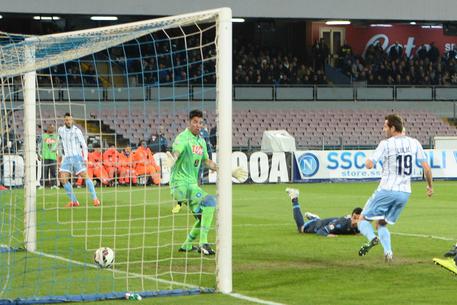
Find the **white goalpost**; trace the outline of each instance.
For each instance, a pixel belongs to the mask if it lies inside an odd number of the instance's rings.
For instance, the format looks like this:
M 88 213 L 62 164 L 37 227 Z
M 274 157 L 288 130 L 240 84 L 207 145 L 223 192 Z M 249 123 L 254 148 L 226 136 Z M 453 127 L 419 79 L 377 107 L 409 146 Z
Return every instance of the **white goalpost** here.
M 232 177 L 231 171 L 232 133 L 232 37 L 231 12 L 227 10 L 222 12 L 220 27 L 220 38 L 219 53 L 226 61 L 217 61 L 217 65 L 218 77 L 220 77 L 220 84 L 217 89 L 217 93 L 218 113 L 225 113 L 230 115 L 222 115 L 218 117 L 219 121 L 218 124 L 219 130 L 218 139 L 220 139 L 218 151 L 219 160 L 218 183 L 217 189 L 219 206 L 217 212 L 218 223 L 217 234 L 217 245 L 219 250 L 217 258 L 217 275 L 218 289 L 224 293 L 230 293 L 232 290 L 232 193 L 231 183 Z
M 24 182 L 25 203 L 24 208 L 24 220 L 25 238 L 24 242 L 26 250 L 30 252 L 36 251 L 36 184 L 36 143 L 36 71 L 31 71 L 24 74 L 23 80 L 24 92 L 24 159 L 25 163 Z M 26 62 L 33 64 L 35 55 L 33 46 L 25 51 Z
M 232 16 L 229 7 L 106 27 L 41 36 L 32 36 L 4 33 L 0 46 L 0 77 L 2 81 L 2 98 L 0 106 L 0 183 L 9 189 L 0 193 L 0 303 L 20 300 L 25 304 L 123 298 L 126 292 L 136 292 L 143 296 L 185 295 L 217 291 L 224 293 L 232 292 Z M 168 184 L 170 172 L 165 163 L 165 150 L 170 150 L 174 139 L 185 128 L 189 111 L 195 109 L 203 110 L 206 130 L 217 127 L 217 147 L 212 153 L 219 167 L 216 186 L 209 185 L 204 170 L 200 177 L 203 189 L 217 196 L 216 216 L 208 239 L 216 250 L 216 256 L 206 256 L 198 252 L 177 252 L 195 222 L 191 209 L 183 207 L 180 213 L 172 213 L 173 202 Z M 59 167 L 59 158 L 53 159 L 58 147 L 53 139 L 66 113 L 71 113 L 75 125 L 81 129 L 89 149 L 87 172 L 96 184 L 95 191 L 102 204 L 98 207 L 92 205 L 91 196 L 85 181 L 73 173 L 70 181 L 80 206 L 67 208 L 68 196 L 51 170 Z M 98 269 L 93 262 L 94 251 L 102 246 L 114 249 L 115 259 L 112 268 Z M 107 157 L 110 149 L 115 151 L 116 161 L 109 163 Z M 164 142 L 155 143 L 156 135 L 164 136 Z M 153 158 L 143 156 L 149 150 Z

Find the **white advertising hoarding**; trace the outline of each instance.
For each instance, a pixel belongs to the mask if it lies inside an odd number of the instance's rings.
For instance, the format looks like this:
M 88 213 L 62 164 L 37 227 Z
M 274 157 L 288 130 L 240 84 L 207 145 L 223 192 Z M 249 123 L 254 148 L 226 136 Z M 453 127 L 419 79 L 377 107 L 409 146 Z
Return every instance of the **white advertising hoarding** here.
M 299 151 L 295 152 L 295 163 L 293 167 L 293 181 L 297 182 L 301 182 L 313 180 L 365 180 L 378 179 L 381 177 L 382 163 L 377 163 L 374 169 L 369 170 L 365 168 L 365 161 L 375 150 L 339 150 L 337 151 Z M 425 150 L 434 178 L 457 178 L 457 151 L 449 150 Z M 414 160 L 411 178 L 422 178 L 422 167 Z
M 374 169 L 370 170 L 365 169 L 365 159 L 372 154 L 374 150 L 339 150 L 337 151 L 297 151 L 293 153 L 276 152 L 271 154 L 267 154 L 263 152 L 255 152 L 251 153 L 237 152 L 232 152 L 232 168 L 243 167 L 248 173 L 248 179 L 244 181 L 237 181 L 233 179 L 233 183 L 243 183 L 247 182 L 258 183 L 272 183 L 305 182 L 359 180 L 379 180 L 381 176 L 382 164 L 378 163 Z M 425 150 L 434 178 L 449 179 L 457 179 L 457 150 Z M 3 155 L 3 162 L 2 175 L 0 182 L 7 186 L 22 186 L 24 177 L 24 163 L 21 155 Z M 168 184 L 170 177 L 169 169 L 165 165 L 166 153 L 156 153 L 154 156 L 157 162 L 162 168 L 162 184 Z M 422 177 L 422 167 L 415 160 L 411 178 L 416 179 Z M 218 173 L 210 171 L 208 175 L 204 180 L 205 183 L 216 183 Z M 41 175 L 41 162 L 37 162 L 37 172 L 38 182 Z M 212 159 L 217 162 L 216 154 L 212 153 Z

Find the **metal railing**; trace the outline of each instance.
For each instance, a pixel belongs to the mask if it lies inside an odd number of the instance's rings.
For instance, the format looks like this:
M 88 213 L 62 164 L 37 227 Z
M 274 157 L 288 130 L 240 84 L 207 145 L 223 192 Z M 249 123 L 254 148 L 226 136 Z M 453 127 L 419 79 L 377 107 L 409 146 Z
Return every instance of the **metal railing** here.
M 233 97 L 235 101 L 446 101 L 450 102 L 457 101 L 457 86 L 368 86 L 338 85 L 239 85 L 233 85 Z M 61 101 L 70 99 L 74 101 L 124 101 L 129 100 L 133 101 L 156 100 L 172 101 L 201 100 L 215 100 L 215 87 L 211 85 L 205 86 L 192 85 L 190 86 L 180 86 L 172 87 L 168 86 L 160 87 L 160 92 L 155 86 L 102 88 L 86 86 L 82 87 L 38 87 L 38 98 L 42 100 L 50 100 Z M 10 93 L 17 102 L 23 100 L 20 88 L 16 87 Z
M 260 85 L 256 86 L 250 85 L 233 85 L 233 95 L 235 100 L 291 101 L 373 101 L 457 101 L 457 86 L 418 86 L 392 85 L 374 86 L 370 85 L 366 86 L 340 85 L 282 85 L 278 86 L 270 85 Z

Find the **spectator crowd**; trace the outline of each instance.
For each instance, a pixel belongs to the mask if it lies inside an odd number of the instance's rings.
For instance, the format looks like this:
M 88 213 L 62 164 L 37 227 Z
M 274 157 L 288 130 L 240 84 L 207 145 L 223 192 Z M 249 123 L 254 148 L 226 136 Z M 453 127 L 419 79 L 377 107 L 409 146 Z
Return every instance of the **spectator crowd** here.
M 160 85 L 214 84 L 216 80 L 214 44 L 207 44 L 194 37 L 187 41 L 190 51 L 186 51 L 182 42 L 175 40 L 164 43 L 158 42 L 154 47 L 150 44 L 129 45 L 122 53 L 114 49 L 77 61 L 73 61 L 41 71 L 38 78 L 41 83 L 52 83 L 56 87 L 66 84 L 78 86 L 100 86 L 110 78 L 97 73 L 97 61 L 109 63 L 117 77 L 124 77 L 123 83 L 131 87 L 147 85 L 153 86 Z M 336 63 L 336 68 L 353 81 L 365 82 L 369 85 L 457 85 L 456 51 L 452 50 L 442 55 L 433 42 L 421 45 L 408 57 L 402 45 L 397 42 L 385 50 L 377 43 L 369 46 L 363 54 L 353 54 L 351 46 L 345 43 L 341 46 Z M 254 43 L 238 42 L 235 38 L 233 56 L 233 83 L 254 85 L 258 84 L 277 85 L 299 84 L 308 85 L 328 84 L 325 68 L 330 55 L 329 48 L 322 39 L 315 41 L 307 54 L 299 54 L 279 48 L 261 47 Z
M 283 84 L 327 84 L 327 79 L 324 71 L 325 61 L 328 56 L 328 49 L 322 41 L 315 43 L 312 49 L 312 64 L 300 60 L 298 55 L 278 48 L 261 48 L 251 43 L 247 44 L 242 44 L 238 47 L 236 43 L 234 51 L 233 84 L 274 84 L 278 85 Z
M 354 81 L 358 81 L 365 82 L 370 85 L 457 85 L 456 53 L 453 49 L 441 56 L 439 49 L 433 43 L 420 45 L 415 52 L 414 57 L 412 54 L 408 57 L 402 45 L 397 42 L 385 50 L 378 44 L 369 45 L 364 54 L 358 55 L 352 53 L 352 48 L 346 43 L 341 47 L 338 66 L 345 75 L 349 77 Z

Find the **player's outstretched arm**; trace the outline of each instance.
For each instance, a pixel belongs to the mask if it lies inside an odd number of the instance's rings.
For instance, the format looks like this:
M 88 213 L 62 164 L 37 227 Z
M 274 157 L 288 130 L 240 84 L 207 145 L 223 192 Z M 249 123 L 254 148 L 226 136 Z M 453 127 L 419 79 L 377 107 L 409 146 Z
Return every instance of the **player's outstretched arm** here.
M 385 141 L 381 141 L 370 158 L 367 159 L 365 165 L 367 169 L 371 169 L 374 168 L 374 167 L 378 161 L 382 159 L 382 157 L 385 153 L 385 147 L 386 143 Z
M 232 177 L 233 177 L 239 181 L 243 181 L 247 179 L 247 172 L 241 167 L 236 167 L 232 172 Z M 218 169 L 217 164 L 213 161 L 209 159 L 205 161 L 205 166 L 214 171 L 217 171 Z
M 327 226 L 322 227 L 317 230 L 316 233 L 318 235 L 326 237 L 330 234 L 331 234 L 330 231 L 328 224 Z
M 210 159 L 207 159 L 203 162 L 205 162 L 205 167 L 206 167 L 212 170 L 213 171 L 217 171 L 218 169 L 217 165 L 214 161 Z
M 167 160 L 166 158 L 166 163 L 169 169 L 171 169 L 174 165 L 179 156 L 179 153 L 175 152 L 171 153 L 172 152 L 166 152 Z
M 88 157 L 88 147 L 87 145 L 84 137 L 81 130 L 78 128 L 76 132 L 77 137 L 78 137 L 80 144 L 82 148 L 83 156 L 84 161 L 87 163 Z
M 233 177 L 239 181 L 245 181 L 247 179 L 248 175 L 247 171 L 241 167 L 236 167 L 232 172 L 232 177 Z
M 170 171 L 171 171 L 179 156 L 180 155 L 179 152 L 171 152 L 167 151 L 166 154 L 166 164 Z M 182 203 L 181 202 L 177 202 L 175 206 L 172 209 L 172 213 L 175 214 L 180 212 L 182 205 Z
M 424 170 L 424 174 L 427 184 L 427 188 L 426 190 L 427 196 L 431 197 L 433 194 L 433 190 L 432 181 L 433 181 L 431 168 L 430 167 L 428 163 L 428 162 L 425 161 L 421 163 L 421 164 Z

